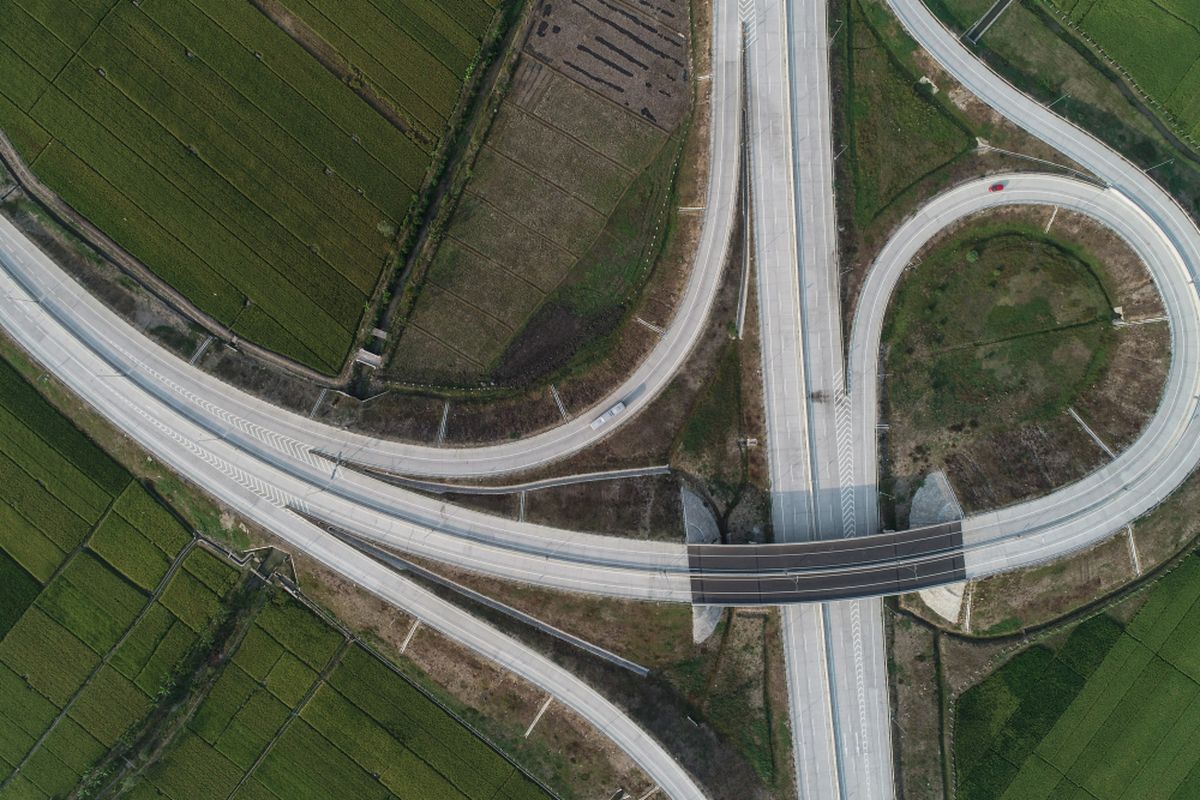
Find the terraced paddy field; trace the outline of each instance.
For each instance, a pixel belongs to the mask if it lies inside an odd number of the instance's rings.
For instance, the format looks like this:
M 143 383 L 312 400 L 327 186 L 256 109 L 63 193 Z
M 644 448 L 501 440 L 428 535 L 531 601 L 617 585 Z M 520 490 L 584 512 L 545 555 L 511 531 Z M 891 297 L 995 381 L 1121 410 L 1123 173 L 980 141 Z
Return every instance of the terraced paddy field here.
M 294 0 L 253 4 L 234 0 L 76 0 L 66 5 L 45 0 L 3 0 L 0 11 L 0 127 L 38 177 L 75 209 L 199 308 L 240 336 L 328 374 L 340 370 L 384 275 L 397 258 L 397 235 L 423 186 L 496 8 L 486 0 L 435 3 L 428 0 Z
M 1200 794 L 1200 560 L 1194 553 L 1152 589 L 1141 609 L 1126 627 L 1104 615 L 1079 625 L 1063 643 L 1030 647 L 963 695 L 957 704 L 954 747 L 959 799 L 1040 800 L 1070 798 L 1081 800 L 1184 800 Z
M 580 349 L 614 329 L 652 269 L 664 242 L 683 137 L 681 131 L 692 98 L 689 82 L 689 6 L 685 0 L 627 3 L 622 0 L 582 0 L 572 3 L 544 3 L 537 9 L 511 84 L 435 251 L 420 267 L 406 307 L 395 321 L 395 342 L 388 351 L 388 376 L 399 381 L 449 385 L 528 381 L 562 365 Z
M 1200 5 L 1190 0 L 1045 0 L 1070 25 L 1083 33 L 1126 71 L 1135 83 L 1167 113 L 1180 128 L 1195 139 L 1200 139 Z
M 191 535 L 169 510 L 55 410 L 9 366 L 0 360 L 0 799 L 45 800 L 91 786 L 89 796 L 201 800 L 205 798 L 447 798 L 463 800 L 530 800 L 547 796 L 538 784 L 384 661 L 278 589 L 253 581 Z

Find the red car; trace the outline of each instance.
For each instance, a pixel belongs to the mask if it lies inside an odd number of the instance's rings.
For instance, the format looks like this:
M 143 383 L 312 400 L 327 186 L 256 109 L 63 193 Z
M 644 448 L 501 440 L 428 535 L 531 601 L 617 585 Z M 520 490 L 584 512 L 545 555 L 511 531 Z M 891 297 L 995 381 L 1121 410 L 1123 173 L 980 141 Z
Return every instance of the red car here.
M 989 188 L 989 192 L 997 192 L 1002 191 L 1005 187 L 1005 183 L 993 183 Z

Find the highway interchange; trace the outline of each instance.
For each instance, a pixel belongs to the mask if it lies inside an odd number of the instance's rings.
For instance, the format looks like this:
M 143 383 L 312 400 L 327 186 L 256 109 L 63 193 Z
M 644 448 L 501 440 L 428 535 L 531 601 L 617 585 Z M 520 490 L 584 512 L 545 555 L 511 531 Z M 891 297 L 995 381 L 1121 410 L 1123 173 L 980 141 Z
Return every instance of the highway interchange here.
M 838 597 L 859 599 L 784 606 L 798 782 L 804 797 L 887 797 L 893 794 L 882 619 L 878 597 L 899 587 L 878 577 L 877 568 L 923 569 L 922 586 L 976 577 L 1055 558 L 1101 539 L 1162 501 L 1200 461 L 1196 395 L 1200 384 L 1200 307 L 1193 279 L 1200 267 L 1200 232 L 1168 195 L 1131 163 L 1015 90 L 975 59 L 917 0 L 891 0 L 892 8 L 911 35 L 968 90 L 1100 178 L 1099 184 L 1049 175 L 1007 175 L 1005 192 L 990 195 L 982 181 L 966 184 L 929 201 L 893 235 L 868 277 L 854 322 L 844 378 L 834 249 L 825 8 L 818 0 L 758 0 L 742 19 L 735 1 L 715 0 L 713 35 L 711 176 L 700 251 L 680 310 L 654 353 L 614 395 L 561 427 L 519 442 L 481 448 L 444 449 L 382 441 L 326 426 L 271 406 L 192 368 L 148 341 L 86 293 L 7 222 L 0 223 L 0 324 L 35 360 L 149 452 L 239 513 L 330 567 L 544 689 L 609 735 L 672 797 L 702 797 L 703 791 L 678 763 L 612 703 L 542 656 L 411 583 L 311 524 L 307 516 L 392 547 L 476 571 L 555 588 L 632 598 L 692 602 L 696 554 L 682 544 L 638 542 L 546 528 L 453 507 L 340 466 L 342 460 L 414 476 L 462 477 L 527 469 L 575 453 L 612 429 L 590 430 L 591 418 L 620 399 L 636 414 L 670 380 L 704 327 L 727 252 L 736 195 L 742 95 L 742 33 L 746 30 L 745 55 L 770 454 L 776 530 L 789 542 L 877 534 L 875 433 L 879 330 L 890 293 L 917 249 L 956 219 L 1004 203 L 1052 204 L 1091 215 L 1121 234 L 1149 265 L 1171 320 L 1173 360 L 1160 408 L 1136 444 L 1094 474 L 1047 497 L 963 520 L 960 545 L 904 546 L 881 556 L 876 537 L 834 546 L 840 556 L 827 564 L 794 557 L 814 545 L 766 545 L 749 566 L 730 566 L 720 577 L 740 580 L 736 595 L 705 594 L 704 602 L 777 603 Z M 815 575 L 824 582 L 815 592 L 786 589 Z M 747 597 L 769 572 L 785 580 Z M 908 536 L 908 545 L 935 540 L 921 533 Z

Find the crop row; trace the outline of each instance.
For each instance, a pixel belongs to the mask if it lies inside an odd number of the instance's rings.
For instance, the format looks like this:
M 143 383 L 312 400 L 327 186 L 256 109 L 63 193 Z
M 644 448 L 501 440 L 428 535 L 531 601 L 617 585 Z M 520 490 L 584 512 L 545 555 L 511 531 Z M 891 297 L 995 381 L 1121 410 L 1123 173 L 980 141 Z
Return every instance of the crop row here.
M 960 698 L 956 711 L 955 756 L 960 796 L 966 800 L 1006 797 L 1040 800 L 1077 794 L 1100 797 L 1188 796 L 1187 779 L 1200 764 L 1200 716 L 1193 711 L 1200 702 L 1200 686 L 1195 654 L 1200 638 L 1200 591 L 1196 587 L 1200 558 L 1191 556 L 1157 586 L 1126 630 L 1108 616 L 1098 616 L 1078 626 L 1055 654 L 1042 645 L 1025 650 Z
M 96 522 L 112 500 L 112 495 L 100 486 L 62 454 L 53 448 L 20 420 L 0 406 L 0 451 L 22 466 L 25 472 L 34 478 L 77 514 L 90 522 Z
M 212 224 L 186 196 L 170 193 L 156 195 L 152 204 L 144 195 L 140 202 L 154 206 L 152 216 L 73 152 L 56 140 L 40 156 L 33 166 L 44 179 L 69 188 L 59 192 L 75 208 L 112 235 L 124 247 L 153 268 L 174 287 L 193 299 L 200 308 L 228 325 L 244 308 L 248 296 L 226 278 L 222 270 L 206 261 L 203 253 L 233 251 L 226 264 L 242 264 L 247 271 L 236 275 L 238 282 L 255 284 L 250 291 L 267 293 L 276 299 L 272 304 L 287 322 L 282 328 L 287 337 L 307 340 L 323 354 L 320 366 L 339 363 L 349 343 L 349 332 L 312 301 L 275 276 L 269 267 L 251 270 L 261 260 L 241 247 L 231 247 L 229 233 Z M 269 347 L 276 342 L 259 342 Z
M 364 0 L 377 12 L 423 47 L 457 75 L 461 75 L 469 64 L 495 12 L 494 8 L 481 0 Z
M 0 359 L 0 405 L 30 428 L 45 442 L 111 495 L 119 494 L 131 478 L 126 471 L 47 402 L 6 362 Z
M 362 768 L 373 774 L 396 796 L 405 800 L 427 797 L 467 797 L 446 777 L 421 759 L 397 736 L 386 730 L 329 686 L 323 686 L 303 711 L 303 718 L 330 743 L 348 755 Z M 493 790 L 473 797 L 490 797 L 494 794 Z
M 396 675 L 384 664 L 363 649 L 355 648 L 347 653 L 338 669 L 331 675 L 329 683 L 359 711 L 372 719 L 393 736 L 399 737 L 417 757 L 451 781 L 470 798 L 490 797 L 514 768 L 486 744 L 409 683 Z
M 170 566 L 170 561 L 152 542 L 116 514 L 110 514 L 95 531 L 89 541 L 89 549 L 103 558 L 142 590 L 152 591 Z
M 53 34 L 73 49 L 80 47 L 95 27 L 119 0 L 70 0 L 72 13 L 63 13 L 63 6 L 59 0 L 16 0 L 22 7 L 50 29 Z
M 329 372 L 339 368 L 392 245 L 389 237 L 408 208 L 428 166 L 427 156 L 253 7 L 199 0 L 185 3 L 118 4 L 96 29 L 96 18 L 61 23 L 44 2 L 30 2 L 0 34 L 0 62 L 9 63 L 15 84 L 1 90 L 0 125 L 11 132 L 41 177 L 74 206 L 213 317 L 236 328 L 240 334 Z M 84 46 L 73 62 L 62 40 Z
M 189 725 L 195 733 L 211 744 L 223 747 L 222 742 L 227 737 L 244 743 L 252 739 L 259 742 L 260 750 L 247 754 L 251 763 L 287 717 L 289 708 L 267 691 L 260 680 L 245 671 L 236 661 L 225 668 Z M 247 639 L 239 649 L 255 646 Z M 239 763 L 244 762 L 234 754 L 230 754 Z
M 185 656 L 195 648 L 199 637 L 163 605 L 151 600 L 151 589 L 161 583 L 173 558 L 192 538 L 126 473 L 43 400 L 7 364 L 0 362 L 0 468 L 9 470 L 0 475 L 0 547 L 24 564 L 33 541 L 42 543 L 37 568 L 22 572 L 0 552 L 5 610 L 20 617 L 0 619 L 0 779 L 8 778 L 18 763 L 22 771 L 6 786 L 6 796 L 38 798 L 69 795 L 85 772 L 149 712 L 158 693 Z M 99 522 L 82 549 L 83 535 L 64 539 L 62 528 L 54 530 L 59 546 L 14 510 L 15 505 L 34 518 L 61 520 L 67 512 L 50 490 L 73 501 Z M 192 569 L 212 582 L 220 581 L 213 564 L 197 559 Z M 27 470 L 46 486 L 39 495 L 29 493 Z M 99 503 L 119 495 L 105 514 Z M 117 513 L 119 507 L 142 527 Z
M 317 196 L 318 173 L 311 175 L 307 193 L 296 190 L 285 174 L 226 132 L 221 121 L 208 116 L 192 97 L 185 102 L 151 72 L 141 70 L 142 64 L 135 53 L 107 33 L 98 32 L 84 55 L 87 61 L 73 60 L 55 83 L 98 122 L 177 180 L 213 195 L 206 204 L 210 211 L 236 222 L 241 238 L 251 242 L 258 236 L 280 249 L 273 259 L 295 264 L 296 268 L 351 282 L 362 294 L 370 290 L 387 244 L 381 235 L 370 231 L 378 245 L 374 254 L 366 246 L 365 225 L 352 233 L 325 212 Z M 330 261 L 325 252 L 343 256 Z M 314 253 L 310 248 L 320 242 L 322 249 Z M 102 79 L 95 71 L 101 67 L 106 71 Z M 195 141 L 202 149 L 187 149 Z
M 137 198 L 154 221 L 215 265 L 222 263 L 239 263 L 246 271 L 230 278 L 241 293 L 259 302 L 274 296 L 288 308 L 312 310 L 315 320 L 324 318 L 335 325 L 361 303 L 362 295 L 307 270 L 285 275 L 286 265 L 267 250 L 269 240 L 246 234 L 245 205 L 239 207 L 232 196 L 223 198 L 233 204 L 226 214 L 216 203 L 221 194 L 218 181 L 190 183 L 175 170 L 174 158 L 161 163 L 155 157 L 154 140 L 146 129 L 116 124 L 112 130 L 76 101 L 89 95 L 87 86 L 71 84 L 71 75 L 86 76 L 73 66 L 64 71 L 63 87 L 70 95 L 51 89 L 34 108 L 34 117 L 121 193 L 132 199 Z M 325 304 L 320 303 L 323 288 L 327 292 Z M 188 155 L 187 151 L 180 149 L 180 159 Z
M 1150 97 L 1167 109 L 1189 130 L 1200 129 L 1200 66 L 1195 60 L 1200 48 L 1200 12 L 1186 0 L 1086 0 L 1049 0 L 1123 68 Z
M 4 486 L 3 498 L 5 502 L 31 521 L 63 550 L 67 551 L 79 544 L 89 527 L 89 522 L 48 491 L 7 455 L 0 454 L 0 485 Z
M 38 20 L 18 5 L 10 3 L 6 6 L 2 35 L 5 42 L 46 79 L 52 79 L 56 72 L 72 57 L 73 49 L 63 42 Z
M 417 188 L 428 165 L 424 157 L 409 140 L 264 17 L 247 4 L 229 4 L 214 0 L 200 0 L 196 3 L 159 3 L 145 10 L 176 37 L 197 38 L 200 57 L 210 64 L 217 62 L 229 70 L 228 79 L 251 102 L 269 111 L 283 126 L 301 133 L 307 141 L 327 141 L 375 164 L 399 178 L 410 190 Z M 402 202 L 406 206 L 410 197 L 395 196 L 382 198 L 391 203 Z
M 210 619 L 215 615 L 220 606 L 220 599 L 201 582 L 194 577 L 186 570 L 177 570 L 161 595 L 161 602 L 183 622 L 195 631 L 200 631 L 206 628 Z
M 321 0 L 291 0 L 290 4 L 303 20 L 349 61 L 361 70 L 374 87 L 381 91 L 404 117 L 418 123 L 430 138 L 439 137 L 457 98 L 465 68 L 455 70 L 441 63 L 368 4 L 360 0 L 347 9 L 342 2 L 331 9 Z
M 321 670 L 341 645 L 342 637 L 306 608 L 292 600 L 282 597 L 276 597 L 258 614 L 257 623 L 281 645 L 314 670 Z
M 174 799 L 228 795 L 240 784 L 237 797 L 261 800 L 290 797 L 327 798 L 345 797 L 411 800 L 427 798 L 534 800 L 544 797 L 541 790 L 461 724 L 372 655 L 358 647 L 350 647 L 332 669 L 330 682 L 318 685 L 296 719 L 288 716 L 313 686 L 318 674 L 338 653 L 343 638 L 309 610 L 281 594 L 259 610 L 255 622 L 190 722 L 189 733 L 146 773 L 146 781 L 129 795 L 136 799 L 156 796 L 149 786 Z M 356 695 L 372 709 L 369 713 L 344 693 Z
M 87 550 L 71 559 L 56 579 L 46 586 L 36 602 L 39 608 L 91 648 L 98 656 L 107 653 L 117 642 L 136 617 L 146 603 L 146 596 Z
M 144 65 L 138 72 L 155 72 L 181 100 L 221 121 L 231 139 L 247 144 L 255 154 L 295 177 L 319 175 L 327 181 L 320 187 L 330 195 L 330 210 L 361 218 L 368 225 L 380 214 L 394 220 L 403 214 L 406 196 L 413 186 L 353 146 L 352 137 L 285 85 L 272 86 L 262 63 L 241 49 L 209 47 L 187 58 L 188 46 L 146 16 L 131 14 L 114 15 L 108 26 L 115 36 L 136 52 Z M 403 158 L 403 151 L 382 154 L 391 161 Z M 222 42 L 223 32 L 211 31 L 214 42 Z M 188 36 L 205 36 L 205 29 L 195 29 Z M 333 109 L 340 118 L 344 109 Z M 327 166 L 334 174 L 324 175 Z
M 40 586 L 36 578 L 4 551 L 0 549 L 0 639 L 12 627 L 37 596 Z

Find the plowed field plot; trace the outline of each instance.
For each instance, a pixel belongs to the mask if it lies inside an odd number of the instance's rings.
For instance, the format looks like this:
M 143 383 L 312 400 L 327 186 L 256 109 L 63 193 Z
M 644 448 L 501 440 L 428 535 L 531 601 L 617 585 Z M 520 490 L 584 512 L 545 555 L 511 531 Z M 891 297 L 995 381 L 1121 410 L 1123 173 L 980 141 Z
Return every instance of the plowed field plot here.
M 146 0 L 140 3 L 80 0 L 66 8 L 46 0 L 3 0 L 0 11 L 0 125 L 36 174 L 63 199 L 205 312 L 243 337 L 324 372 L 335 373 L 342 366 L 379 280 L 395 256 L 396 234 L 425 179 L 435 150 L 495 10 L 486 0 L 461 0 L 446 5 L 422 0 L 301 1 L 252 4 L 233 0 Z
M 677 132 L 690 104 L 687 2 L 679 0 L 626 4 L 620 0 L 572 0 L 538 4 L 513 83 L 473 168 L 472 176 L 420 285 L 390 356 L 389 371 L 398 379 L 448 383 L 527 379 L 561 365 L 581 346 L 612 329 L 647 276 L 662 242 L 681 140 Z
M 1124 68 L 1132 78 L 1181 128 L 1195 137 L 1200 138 L 1200 6 L 1190 0 L 1045 0 Z

